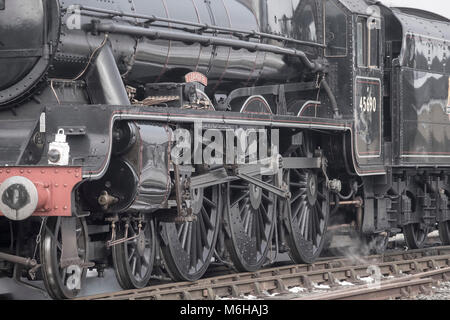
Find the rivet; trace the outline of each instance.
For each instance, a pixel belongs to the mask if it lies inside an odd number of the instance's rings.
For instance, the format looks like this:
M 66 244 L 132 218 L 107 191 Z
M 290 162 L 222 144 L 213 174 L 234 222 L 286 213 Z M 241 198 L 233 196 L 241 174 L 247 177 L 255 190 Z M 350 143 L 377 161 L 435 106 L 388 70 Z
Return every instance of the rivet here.
M 69 168 L 68 173 L 70 174 L 72 172 Z
M 64 188 L 67 188 L 68 185 L 66 184 L 64 184 Z
M 66 210 L 69 208 L 66 206 L 64 206 L 63 209 Z
M 31 172 L 30 168 L 28 171 L 27 169 L 27 173 L 31 173 Z
M 59 185 L 58 184 L 54 184 L 55 187 L 57 188 Z
M 41 170 L 41 173 L 44 174 L 45 172 L 45 170 Z
M 58 174 L 58 170 L 56 169 L 55 168 L 55 173 Z
M 20 173 L 23 174 L 24 172 L 24 170 L 20 170 Z
M 7 169 L 6 172 L 7 173 L 9 174 L 10 173 L 10 169 Z
M 57 210 L 58 210 L 58 206 L 55 206 L 54 209 Z

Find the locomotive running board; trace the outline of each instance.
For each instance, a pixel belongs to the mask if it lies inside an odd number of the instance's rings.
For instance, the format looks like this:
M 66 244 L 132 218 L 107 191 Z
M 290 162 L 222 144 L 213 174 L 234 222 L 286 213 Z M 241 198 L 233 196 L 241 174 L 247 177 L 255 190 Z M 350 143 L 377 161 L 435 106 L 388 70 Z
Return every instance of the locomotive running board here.
M 353 120 L 347 119 L 337 119 L 306 117 L 299 117 L 292 115 L 262 114 L 217 111 L 209 112 L 202 110 L 183 109 L 162 107 L 131 106 L 103 105 L 79 105 L 75 106 L 55 105 L 47 105 L 44 112 L 47 118 L 46 134 L 51 141 L 53 134 L 63 127 L 68 129 L 82 125 L 87 129 L 83 139 L 89 139 L 95 136 L 96 146 L 96 154 L 92 155 L 82 148 L 71 147 L 71 158 L 83 163 L 83 178 L 96 180 L 101 178 L 107 170 L 112 151 L 112 134 L 114 123 L 118 121 L 147 121 L 166 126 L 173 124 L 189 124 L 202 123 L 206 128 L 229 129 L 240 127 L 275 129 L 289 128 L 303 130 L 325 130 L 331 134 L 335 132 L 352 132 L 353 126 Z M 359 168 L 354 157 L 352 159 L 356 172 L 361 176 L 385 175 L 386 171 L 384 167 L 371 167 Z

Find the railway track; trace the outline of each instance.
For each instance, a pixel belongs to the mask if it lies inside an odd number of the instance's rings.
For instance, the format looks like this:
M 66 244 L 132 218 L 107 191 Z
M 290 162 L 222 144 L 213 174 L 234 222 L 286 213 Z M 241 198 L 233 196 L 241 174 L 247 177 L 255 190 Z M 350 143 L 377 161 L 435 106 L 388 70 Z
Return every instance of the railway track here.
M 353 299 L 397 297 L 406 293 L 425 292 L 431 289 L 432 282 L 437 279 L 449 280 L 450 271 L 450 247 L 425 248 L 427 249 L 387 253 L 383 255 L 349 258 L 342 258 L 320 261 L 311 265 L 295 265 L 270 268 L 252 273 L 230 274 L 203 279 L 196 282 L 171 283 L 153 286 L 142 289 L 116 292 L 79 298 L 78 300 L 213 300 L 223 298 L 238 298 L 248 295 L 267 298 L 268 294 L 276 299 L 348 299 Z M 378 276 L 379 284 L 375 286 L 365 284 L 363 279 Z M 303 297 L 289 292 L 293 288 L 303 288 L 308 294 Z M 320 286 L 328 288 L 332 291 L 322 295 L 314 294 L 314 290 Z M 356 287 L 331 292 L 338 288 L 343 281 L 350 283 Z
M 362 285 L 333 292 L 328 292 L 321 294 L 310 295 L 307 297 L 296 298 L 292 300 L 382 300 L 416 296 L 419 294 L 430 294 L 432 291 L 432 287 L 436 281 L 444 280 L 447 281 L 450 279 L 450 267 L 448 267 L 396 278 L 382 281 L 378 284 L 370 285 Z

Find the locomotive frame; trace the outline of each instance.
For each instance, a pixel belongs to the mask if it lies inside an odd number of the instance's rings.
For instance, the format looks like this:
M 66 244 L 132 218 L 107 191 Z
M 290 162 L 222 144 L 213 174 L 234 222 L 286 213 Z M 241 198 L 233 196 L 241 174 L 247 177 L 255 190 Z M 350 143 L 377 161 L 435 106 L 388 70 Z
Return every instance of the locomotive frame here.
M 271 262 L 279 252 L 287 252 L 295 263 L 313 263 L 327 243 L 330 232 L 341 227 L 353 229 L 372 252 L 385 250 L 390 235 L 404 232 L 409 249 L 422 247 L 430 230 L 439 228 L 443 243 L 450 242 L 449 175 L 447 145 L 450 122 L 446 119 L 450 102 L 448 51 L 450 21 L 437 15 L 412 9 L 392 9 L 364 0 L 301 0 L 288 16 L 270 21 L 271 0 L 245 1 L 230 0 L 199 6 L 195 0 L 185 0 L 194 5 L 198 22 L 170 17 L 167 0 L 162 1 L 166 16 L 141 14 L 155 8 L 137 3 L 118 11 L 112 4 L 74 6 L 82 24 L 76 31 L 60 21 L 71 17 L 72 12 L 55 1 L 43 1 L 41 21 L 49 21 L 38 60 L 27 71 L 30 77 L 17 83 L 13 71 L 0 80 L 0 127 L 0 211 L 10 219 L 0 218 L 0 247 L 10 245 L 0 251 L 0 270 L 24 284 L 23 278 L 43 279 L 48 293 L 57 300 L 77 296 L 87 269 L 96 269 L 100 276 L 106 267 L 113 266 L 120 285 L 125 289 L 144 287 L 154 272 L 168 274 L 175 281 L 193 281 L 201 278 L 213 259 L 240 271 L 254 271 Z M 176 130 L 185 130 L 195 135 L 200 118 L 203 128 L 225 134 L 236 129 L 265 130 L 282 138 L 277 148 L 258 164 L 207 164 L 176 163 L 172 151 L 177 141 Z M 239 4 L 246 8 L 259 30 L 233 28 L 229 9 Z M 189 47 L 198 52 L 197 66 L 169 65 L 179 44 L 189 61 Z M 37 50 L 1 50 L 0 59 L 33 58 Z M 212 24 L 201 22 L 200 11 L 207 7 Z M 14 5 L 7 1 L 0 11 L 16 13 Z M 233 134 L 222 157 L 235 148 Z M 226 19 L 212 9 L 218 5 L 225 7 Z M 145 58 L 146 53 L 161 61 L 162 68 Z M 168 45 L 166 57 L 155 55 Z M 245 58 L 253 62 L 253 69 L 246 69 Z M 268 142 L 257 135 L 259 148 Z M 301 25 L 312 17 L 314 27 Z M 239 53 L 244 57 L 242 67 L 236 61 Z M 52 62 L 35 71 L 45 61 Z M 210 79 L 199 72 L 204 68 Z M 276 33 L 277 23 L 283 35 Z

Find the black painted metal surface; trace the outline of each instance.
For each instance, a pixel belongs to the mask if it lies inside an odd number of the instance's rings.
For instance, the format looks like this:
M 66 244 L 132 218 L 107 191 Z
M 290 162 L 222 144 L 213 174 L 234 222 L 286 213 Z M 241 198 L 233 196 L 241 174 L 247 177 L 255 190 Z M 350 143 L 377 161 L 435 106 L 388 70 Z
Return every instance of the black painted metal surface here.
M 403 37 L 405 46 L 401 49 L 400 62 L 397 71 L 399 75 L 399 83 L 395 84 L 399 100 L 399 116 L 400 126 L 396 132 L 399 136 L 399 165 L 426 164 L 441 164 L 448 165 L 450 157 L 450 147 L 449 143 L 450 133 L 450 46 L 450 23 L 443 21 L 433 21 L 401 12 L 396 10 L 394 14 L 400 22 L 403 28 Z

